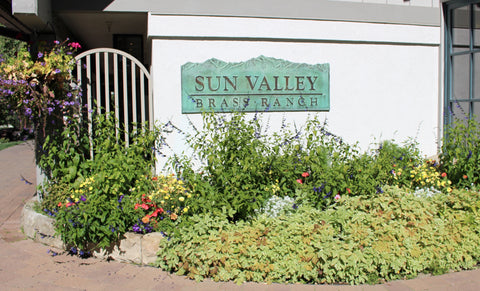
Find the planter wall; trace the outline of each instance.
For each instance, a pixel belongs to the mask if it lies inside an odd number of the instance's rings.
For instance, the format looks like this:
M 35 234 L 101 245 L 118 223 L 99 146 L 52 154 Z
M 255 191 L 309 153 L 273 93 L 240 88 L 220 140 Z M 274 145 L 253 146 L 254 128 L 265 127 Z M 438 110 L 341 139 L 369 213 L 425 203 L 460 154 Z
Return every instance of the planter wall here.
M 102 259 L 113 259 L 118 261 L 146 265 L 150 265 L 154 263 L 157 257 L 156 254 L 159 249 L 160 240 L 164 237 L 161 233 L 150 233 L 145 235 L 133 233 L 125 233 L 123 239 L 106 249 L 98 249 L 93 252 L 93 256 Z M 33 208 L 34 203 L 37 199 L 31 199 L 24 206 L 21 217 L 21 225 L 25 235 L 29 238 L 37 242 L 59 249 L 66 249 L 65 245 L 60 237 L 55 236 L 54 219 L 36 212 Z

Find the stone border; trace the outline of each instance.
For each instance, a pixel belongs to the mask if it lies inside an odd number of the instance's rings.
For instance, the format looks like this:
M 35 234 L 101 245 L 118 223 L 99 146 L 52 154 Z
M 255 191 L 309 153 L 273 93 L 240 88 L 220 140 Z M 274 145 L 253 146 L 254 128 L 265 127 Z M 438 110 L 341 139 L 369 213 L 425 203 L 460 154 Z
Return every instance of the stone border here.
M 124 234 L 124 238 L 106 249 L 101 249 L 93 251 L 93 256 L 101 259 L 108 260 L 113 259 L 118 261 L 146 265 L 152 265 L 156 260 L 160 242 L 163 237 L 161 233 L 156 232 L 143 235 L 130 232 Z M 26 203 L 22 211 L 21 218 L 21 226 L 25 235 L 29 238 L 37 242 L 59 249 L 65 250 L 66 247 L 61 238 L 55 235 L 54 223 L 54 219 L 36 212 L 33 208 L 34 204 L 37 200 L 33 198 Z

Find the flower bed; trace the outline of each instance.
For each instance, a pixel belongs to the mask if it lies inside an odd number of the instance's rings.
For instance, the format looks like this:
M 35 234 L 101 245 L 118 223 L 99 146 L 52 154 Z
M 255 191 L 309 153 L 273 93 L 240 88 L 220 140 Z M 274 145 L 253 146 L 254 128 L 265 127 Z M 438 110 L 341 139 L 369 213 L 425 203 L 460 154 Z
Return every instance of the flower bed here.
M 120 138 L 125 134 L 111 114 L 98 114 L 92 119 L 79 117 L 87 114 L 79 104 L 81 91 L 69 74 L 74 65 L 71 54 L 78 48 L 77 44 L 66 45 L 56 42 L 50 51 L 42 51 L 32 57 L 22 50 L 19 59 L 0 63 L 1 104 L 18 109 L 25 123 L 34 123 L 38 142 L 37 160 L 48 180 L 39 193 L 44 197 L 38 210 L 45 215 L 31 213 L 30 205 L 24 210 L 23 227 L 27 236 L 65 249 L 75 255 L 91 254 L 146 264 L 154 263 L 165 270 L 200 280 L 208 277 L 217 280 L 318 283 L 375 283 L 398 278 L 408 278 L 422 272 L 439 273 L 473 267 L 479 262 L 479 199 L 477 191 L 480 173 L 480 126 L 473 120 L 462 120 L 448 130 L 438 161 L 426 160 L 418 150 L 414 140 L 401 144 L 384 140 L 365 152 L 329 131 L 326 123 L 313 116 L 300 127 L 290 125 L 284 120 L 278 132 L 271 132 L 261 114 L 234 113 L 229 115 L 204 113 L 202 128 L 179 129 L 171 123 L 153 127 L 143 124 L 129 130 L 128 143 Z M 172 131 L 183 133 L 192 155 L 171 155 L 164 175 L 152 174 L 156 156 L 164 155 L 165 137 Z

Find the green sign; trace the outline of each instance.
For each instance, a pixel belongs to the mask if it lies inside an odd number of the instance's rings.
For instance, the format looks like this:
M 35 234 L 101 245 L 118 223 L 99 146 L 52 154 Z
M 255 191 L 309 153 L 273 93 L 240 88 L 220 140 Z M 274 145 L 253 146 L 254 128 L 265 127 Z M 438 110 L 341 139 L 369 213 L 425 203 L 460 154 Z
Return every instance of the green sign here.
M 205 111 L 225 112 L 240 111 L 254 112 L 271 111 L 328 111 L 330 107 L 329 84 L 329 64 L 318 64 L 314 65 L 293 63 L 288 61 L 261 56 L 244 62 L 238 63 L 228 63 L 215 59 L 210 59 L 203 63 L 188 63 L 182 66 L 181 71 L 182 93 L 182 113 L 199 113 Z

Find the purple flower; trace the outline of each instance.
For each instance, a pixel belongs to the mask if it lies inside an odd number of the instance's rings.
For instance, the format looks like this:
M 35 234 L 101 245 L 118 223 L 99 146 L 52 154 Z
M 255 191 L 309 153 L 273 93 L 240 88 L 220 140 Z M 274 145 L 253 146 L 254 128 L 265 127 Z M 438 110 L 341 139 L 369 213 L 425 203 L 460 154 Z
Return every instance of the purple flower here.
M 52 107 L 48 107 L 47 109 L 48 111 L 49 116 L 51 113 L 52 113 L 54 109 Z
M 37 56 L 38 58 L 42 58 L 43 57 L 43 53 L 39 52 Z
M 32 109 L 30 108 L 26 108 L 25 113 L 25 115 L 30 116 L 32 113 Z
M 57 40 L 55 40 L 54 43 L 55 44 L 57 45 L 61 43 Z
M 85 202 L 86 200 L 86 198 L 83 194 L 80 199 L 81 201 Z
M 56 70 L 55 68 L 55 73 L 61 73 L 61 70 L 57 68 Z

